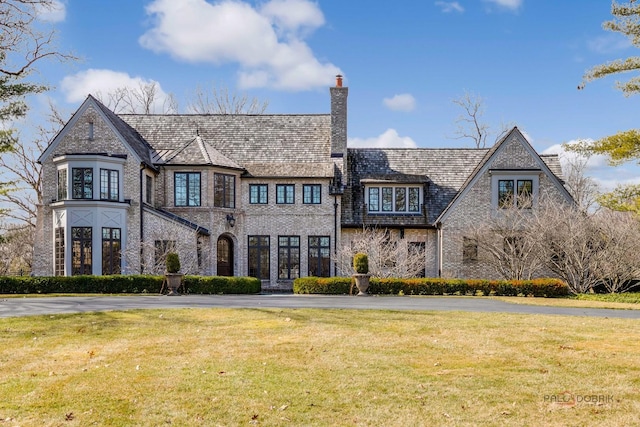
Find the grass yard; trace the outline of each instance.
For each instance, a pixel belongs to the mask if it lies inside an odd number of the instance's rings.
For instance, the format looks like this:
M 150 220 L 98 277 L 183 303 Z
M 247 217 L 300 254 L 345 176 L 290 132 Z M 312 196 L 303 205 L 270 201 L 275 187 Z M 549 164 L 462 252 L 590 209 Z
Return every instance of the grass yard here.
M 636 425 L 640 407 L 640 320 L 458 312 L 398 312 L 365 310 L 183 309 L 115 312 L 0 319 L 0 426 L 162 426 L 227 426 L 250 425 L 277 426 L 543 426 Z

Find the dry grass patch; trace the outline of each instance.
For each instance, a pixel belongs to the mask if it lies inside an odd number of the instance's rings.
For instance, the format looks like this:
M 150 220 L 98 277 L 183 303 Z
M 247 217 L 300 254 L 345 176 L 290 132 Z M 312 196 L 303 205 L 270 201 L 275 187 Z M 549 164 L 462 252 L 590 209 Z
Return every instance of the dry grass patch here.
M 491 297 L 491 298 L 510 303 L 517 304 L 560 307 L 581 308 L 617 309 L 628 310 L 640 310 L 640 304 L 637 303 L 581 299 L 571 298 L 544 298 L 522 297 Z
M 529 315 L 443 312 L 396 312 L 355 310 L 187 309 L 116 312 L 8 319 L 0 319 L 0 396 L 0 425 L 40 426 L 135 425 L 333 425 L 357 426 L 458 425 L 518 426 L 523 425 L 633 425 L 640 410 L 640 321 L 635 320 Z

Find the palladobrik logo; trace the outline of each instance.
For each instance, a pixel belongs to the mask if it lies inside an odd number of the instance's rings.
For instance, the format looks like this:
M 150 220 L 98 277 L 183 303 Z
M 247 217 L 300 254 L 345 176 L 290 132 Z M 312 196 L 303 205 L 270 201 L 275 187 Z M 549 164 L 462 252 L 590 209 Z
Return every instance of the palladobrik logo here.
M 566 390 L 559 393 L 544 395 L 544 401 L 550 403 L 560 406 L 571 407 L 581 403 L 590 404 L 596 404 L 600 405 L 613 402 L 613 395 L 597 394 L 575 394 L 570 391 Z

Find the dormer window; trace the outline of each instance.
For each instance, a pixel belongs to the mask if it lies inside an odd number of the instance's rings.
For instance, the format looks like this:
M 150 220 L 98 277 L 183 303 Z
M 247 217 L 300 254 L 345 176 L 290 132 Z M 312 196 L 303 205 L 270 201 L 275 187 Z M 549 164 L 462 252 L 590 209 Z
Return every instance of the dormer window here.
M 416 214 L 420 213 L 421 197 L 421 186 L 399 186 L 366 186 L 366 199 L 367 209 L 369 213 L 376 213 L 391 214 L 395 213 L 406 214 Z

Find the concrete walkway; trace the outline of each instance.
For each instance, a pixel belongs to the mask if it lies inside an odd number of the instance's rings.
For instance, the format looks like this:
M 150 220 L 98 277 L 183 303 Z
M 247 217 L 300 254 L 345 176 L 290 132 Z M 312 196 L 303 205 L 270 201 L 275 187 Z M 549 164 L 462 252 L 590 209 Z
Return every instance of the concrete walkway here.
M 573 316 L 583 316 L 640 319 L 640 310 L 625 310 L 555 307 L 515 304 L 487 298 L 461 297 L 448 297 L 370 296 L 366 297 L 309 295 L 275 295 L 187 295 L 170 297 L 157 295 L 123 296 L 18 298 L 0 299 L 0 318 L 69 313 L 138 309 L 197 308 L 308 308 L 331 309 L 372 309 L 395 310 L 439 311 L 492 312 Z

